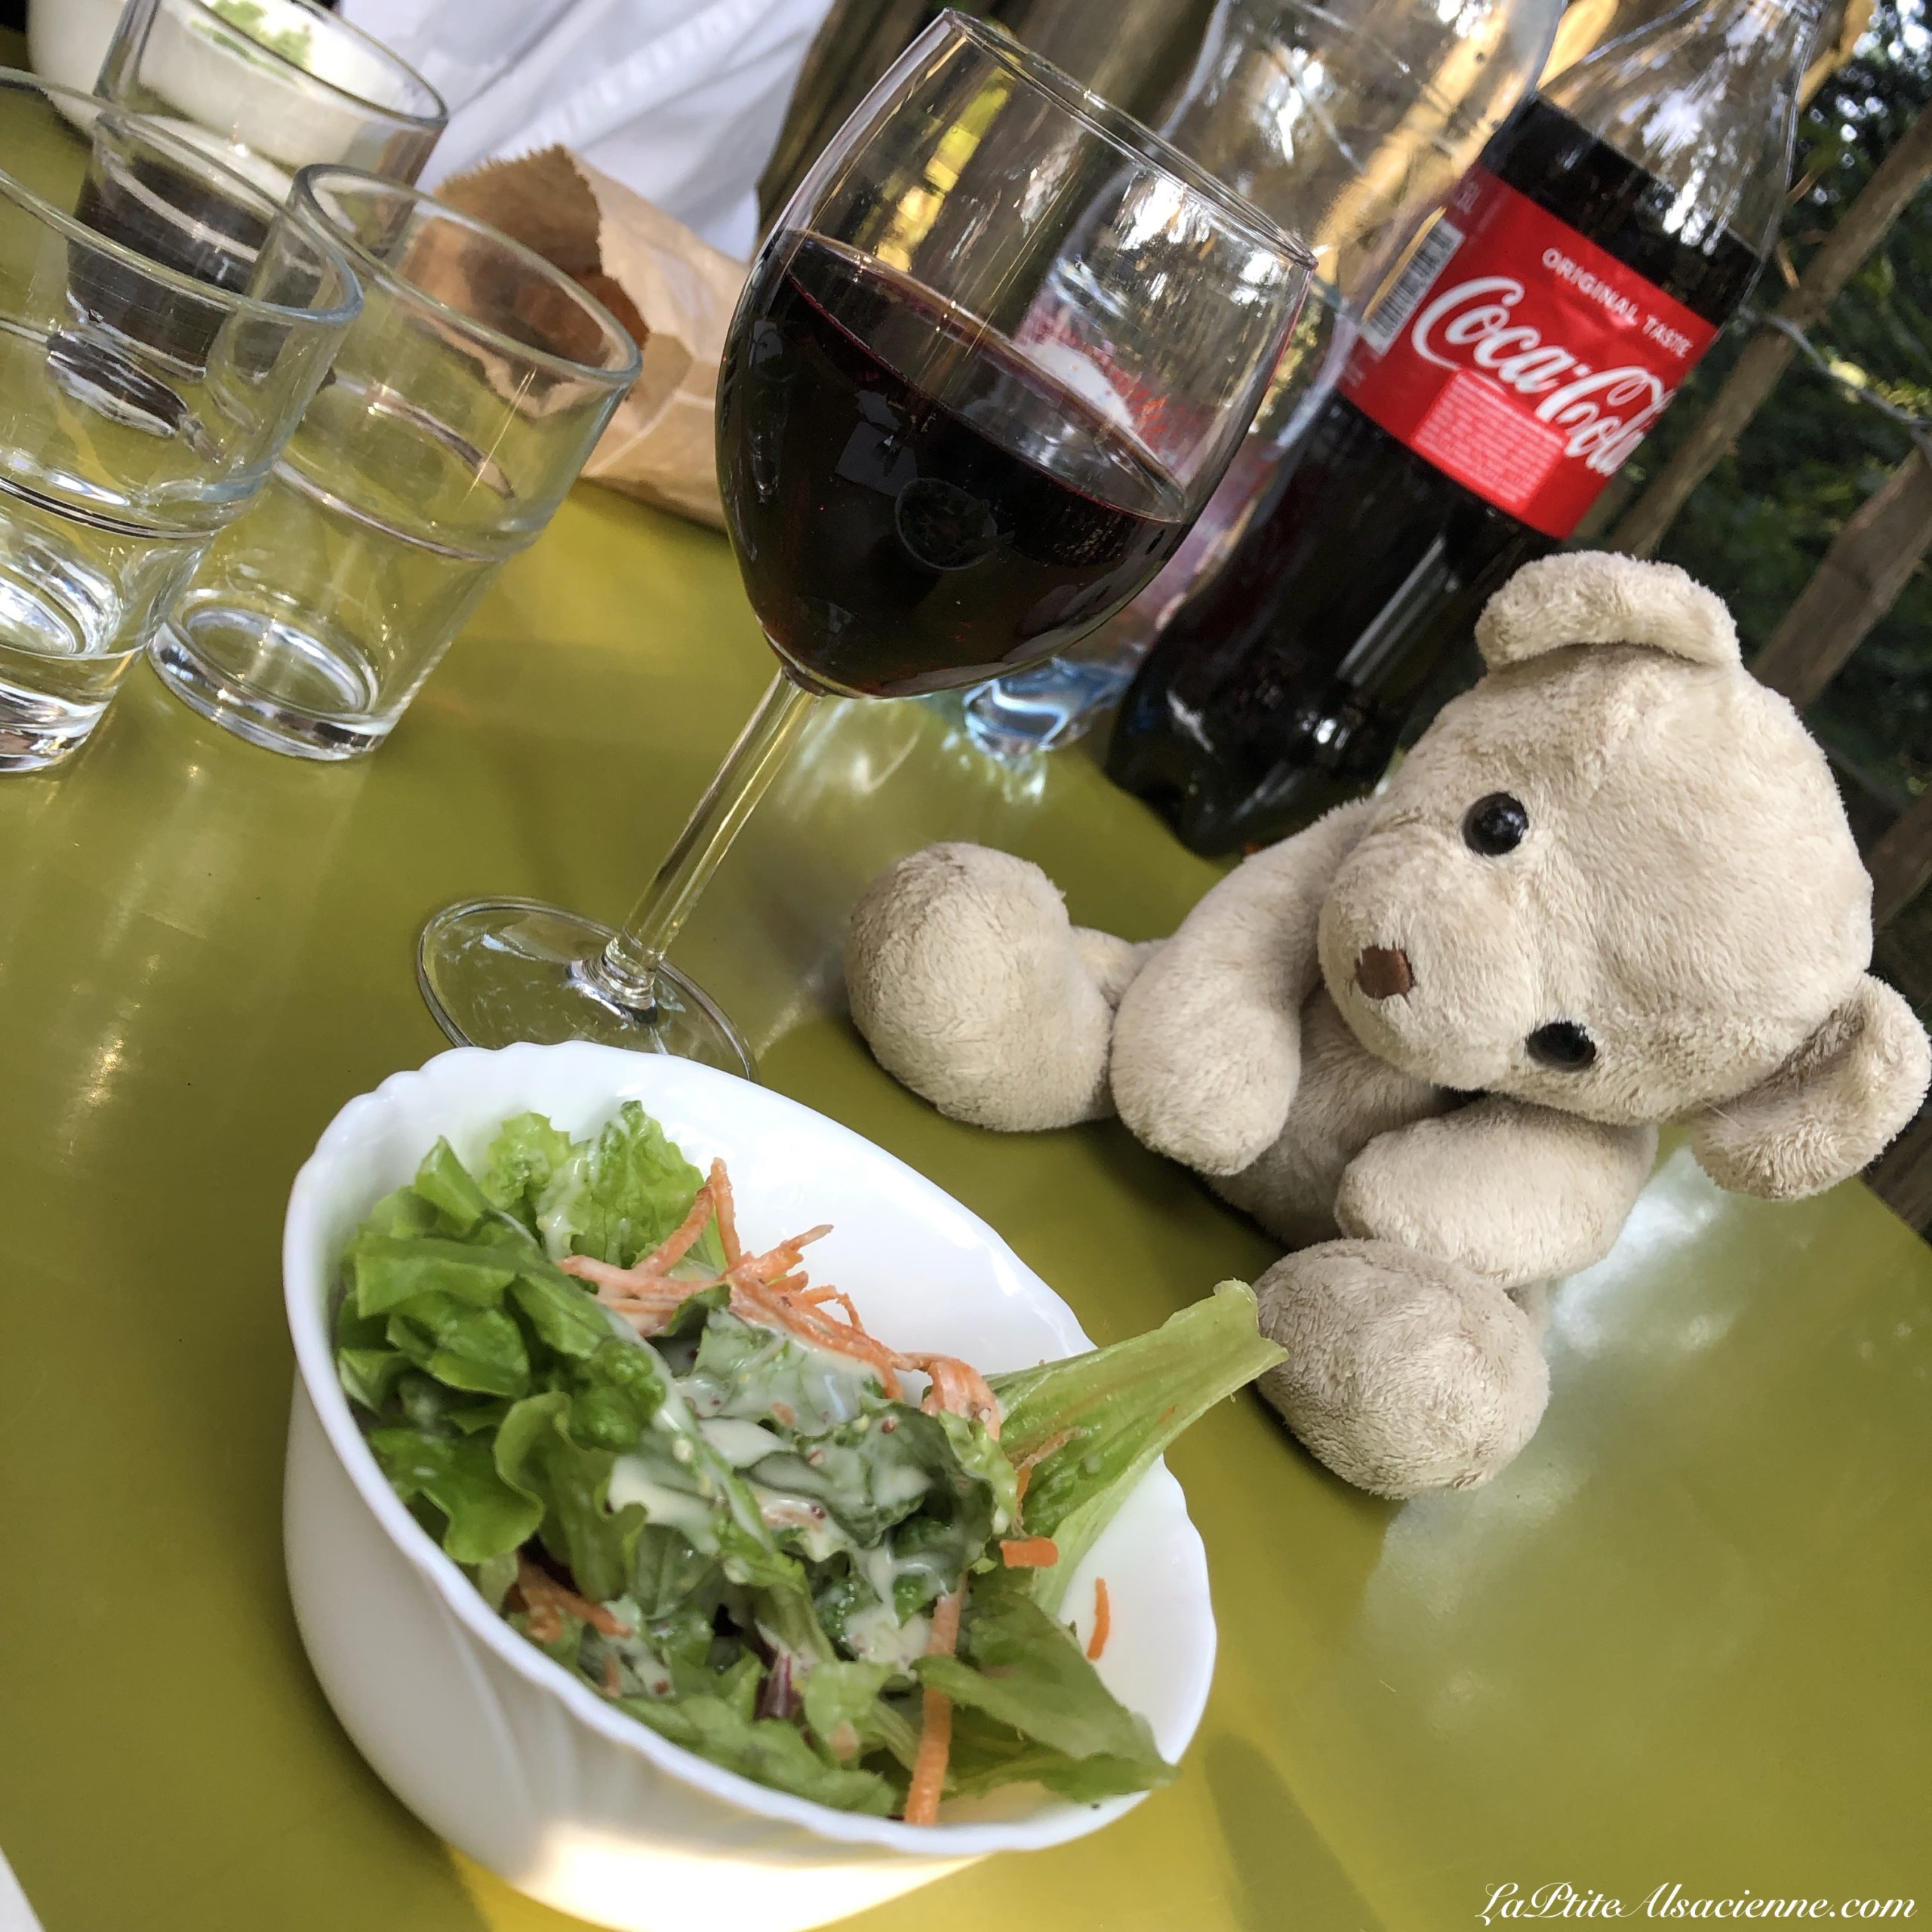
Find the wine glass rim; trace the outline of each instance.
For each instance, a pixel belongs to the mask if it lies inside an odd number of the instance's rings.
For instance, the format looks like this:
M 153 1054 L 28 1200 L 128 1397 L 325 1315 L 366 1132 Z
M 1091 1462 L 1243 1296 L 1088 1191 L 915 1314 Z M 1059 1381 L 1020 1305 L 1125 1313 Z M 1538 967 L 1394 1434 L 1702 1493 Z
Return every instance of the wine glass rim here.
M 24 70 L 0 66 L 0 89 L 40 94 L 72 125 L 75 118 L 62 102 L 118 128 L 128 128 L 176 162 L 214 176 L 236 201 L 270 223 L 288 220 L 343 285 L 338 299 L 306 305 L 282 302 L 203 280 L 111 236 L 50 202 L 0 161 L 0 180 L 8 196 L 68 239 L 167 288 L 238 313 L 270 315 L 325 327 L 352 320 L 362 303 L 358 280 L 343 248 L 306 213 L 278 202 L 246 177 L 148 116 Z
M 400 183 L 345 164 L 325 163 L 304 167 L 296 176 L 292 198 L 349 259 L 355 269 L 390 290 L 405 292 L 408 298 L 495 351 L 553 371 L 620 390 L 629 388 L 641 371 L 641 354 L 638 343 L 608 306 L 542 254 L 494 226 L 412 185 Z M 402 273 L 332 217 L 319 197 L 321 192 L 346 189 L 365 194 L 374 192 L 406 202 L 435 220 L 478 238 L 565 297 L 598 327 L 620 357 L 612 363 L 599 365 L 524 340 L 448 303 Z
M 428 112 L 414 112 L 407 107 L 373 100 L 300 63 L 221 11 L 212 0 L 189 0 L 190 3 L 248 41 L 249 44 L 327 93 L 359 109 L 370 110 L 402 127 L 439 134 L 448 125 L 450 109 L 438 91 L 411 65 L 371 35 L 315 0 L 277 0 L 310 17 L 323 31 L 353 42 L 427 99 Z
M 934 24 L 967 40 L 1044 94 L 1123 154 L 1177 180 L 1192 195 L 1211 205 L 1228 224 L 1310 273 L 1318 263 L 1307 243 L 1196 162 L 1158 134 L 992 23 L 948 8 Z

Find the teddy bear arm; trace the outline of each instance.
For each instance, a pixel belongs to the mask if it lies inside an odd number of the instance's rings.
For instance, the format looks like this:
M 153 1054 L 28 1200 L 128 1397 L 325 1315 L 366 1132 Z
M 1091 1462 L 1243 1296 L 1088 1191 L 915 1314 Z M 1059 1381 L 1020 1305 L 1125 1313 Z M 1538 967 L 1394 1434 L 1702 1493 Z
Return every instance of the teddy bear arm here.
M 1209 1175 L 1229 1175 L 1244 1168 L 1280 1136 L 1300 1078 L 1301 1008 L 1319 980 L 1316 932 L 1321 906 L 1341 863 L 1360 838 L 1371 808 L 1367 801 L 1339 808 L 1303 832 L 1247 860 L 1204 896 L 1175 934 L 1139 971 L 1121 999 L 1109 1069 L 1114 1102 L 1124 1122 L 1145 1145 Z
M 851 1018 L 883 1068 L 951 1117 L 1005 1132 L 1061 1128 L 1110 1112 L 1106 1066 L 1115 997 L 1103 983 L 1131 969 L 1133 947 L 1097 934 L 1083 939 L 1070 927 L 1058 889 L 1037 866 L 1006 854 L 965 843 L 947 843 L 915 851 L 875 879 L 855 906 L 844 958 Z
M 1609 1126 L 1492 1096 L 1456 1112 L 1378 1136 L 1349 1165 L 1337 1193 L 1336 1222 L 1349 1237 L 1389 1241 L 1452 1261 L 1509 1287 L 1548 1279 L 1589 1266 L 1609 1253 L 1654 1162 L 1657 1133 L 1653 1128 Z
M 1161 941 L 1131 942 L 1096 929 L 1075 927 L 1072 931 L 1072 942 L 1077 959 L 1110 1008 L 1117 1008 L 1128 986 L 1159 949 Z

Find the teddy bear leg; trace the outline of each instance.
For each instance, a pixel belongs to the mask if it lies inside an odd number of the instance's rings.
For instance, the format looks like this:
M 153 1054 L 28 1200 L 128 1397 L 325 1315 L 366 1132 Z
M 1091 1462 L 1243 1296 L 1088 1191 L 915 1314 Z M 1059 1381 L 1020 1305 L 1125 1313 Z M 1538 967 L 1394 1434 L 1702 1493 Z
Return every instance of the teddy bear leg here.
M 846 979 L 853 1020 L 883 1067 L 946 1115 L 1008 1132 L 1061 1127 L 1111 1111 L 1107 1074 L 1115 1004 L 1146 949 L 1071 927 L 1060 892 L 1037 866 L 992 849 L 958 842 L 930 847 L 903 860 L 872 883 L 854 909 L 845 958 Z
M 1367 1491 L 1394 1497 L 1479 1485 L 1504 1467 L 1534 1434 L 1548 1397 L 1548 1371 L 1539 1346 L 1538 1310 L 1458 1264 L 1388 1241 L 1343 1240 L 1316 1245 L 1285 1257 L 1257 1283 L 1263 1330 L 1288 1350 L 1288 1359 L 1263 1377 L 1261 1388 L 1306 1447 L 1340 1476 Z

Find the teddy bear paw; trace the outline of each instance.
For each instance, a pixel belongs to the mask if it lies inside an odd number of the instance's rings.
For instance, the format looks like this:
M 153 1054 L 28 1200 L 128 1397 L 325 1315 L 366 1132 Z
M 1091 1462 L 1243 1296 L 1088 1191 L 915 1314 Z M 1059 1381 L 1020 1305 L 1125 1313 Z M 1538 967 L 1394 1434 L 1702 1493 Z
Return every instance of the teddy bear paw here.
M 904 1084 L 952 1118 L 1007 1131 L 1063 1126 L 1104 1111 L 1112 1008 L 1083 961 L 1059 892 L 1039 867 L 1002 852 L 963 842 L 930 846 L 896 863 L 869 885 L 854 912 L 844 969 L 852 1018 L 881 1064 Z
M 1533 1321 L 1500 1287 L 1456 1264 L 1391 1242 L 1344 1240 L 1322 1244 L 1285 1257 L 1257 1282 L 1263 1330 L 1288 1350 L 1287 1360 L 1263 1377 L 1260 1387 L 1303 1443 L 1336 1473 L 1358 1487 L 1392 1498 L 1480 1485 L 1506 1465 L 1534 1434 L 1548 1397 L 1548 1374 Z

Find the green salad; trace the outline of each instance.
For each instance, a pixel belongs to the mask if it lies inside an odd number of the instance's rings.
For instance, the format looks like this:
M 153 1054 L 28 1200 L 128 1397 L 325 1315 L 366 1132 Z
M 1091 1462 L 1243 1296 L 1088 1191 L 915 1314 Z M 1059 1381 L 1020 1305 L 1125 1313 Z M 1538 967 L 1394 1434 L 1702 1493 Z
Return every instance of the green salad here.
M 334 1330 L 337 1373 L 394 1489 L 511 1626 L 621 1711 L 716 1764 L 771 1786 L 844 1810 L 931 1823 L 941 1800 L 1027 1780 L 1078 1801 L 1145 1790 L 1172 1778 L 1144 1720 L 1118 1703 L 1095 1670 L 1111 1615 L 1103 1579 L 1085 1646 L 1060 1617 L 1068 1578 L 1143 1472 L 1189 1423 L 1281 1358 L 1258 1334 L 1252 1291 L 1230 1281 L 1152 1334 L 1069 1359 L 989 1378 L 951 1357 L 900 1352 L 869 1335 L 846 1297 L 811 1284 L 803 1257 L 818 1228 L 753 1254 L 739 1244 L 730 1179 L 721 1161 L 702 1174 L 634 1101 L 591 1139 L 575 1142 L 536 1114 L 504 1121 L 475 1172 L 439 1140 L 409 1185 L 377 1203 L 345 1251 Z

